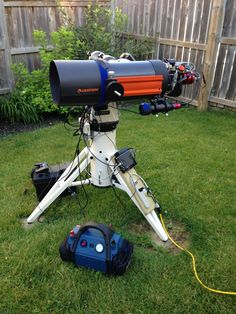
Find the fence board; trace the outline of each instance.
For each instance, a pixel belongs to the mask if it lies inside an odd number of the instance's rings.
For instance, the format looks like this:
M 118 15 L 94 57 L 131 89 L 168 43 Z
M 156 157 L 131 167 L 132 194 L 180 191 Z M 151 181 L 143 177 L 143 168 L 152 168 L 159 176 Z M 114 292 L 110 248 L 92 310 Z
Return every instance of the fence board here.
M 199 43 L 207 43 L 209 24 L 212 6 L 212 1 L 210 0 L 208 1 L 202 1 L 202 15 L 201 16 L 197 16 L 196 14 L 196 20 L 201 20 L 201 23 L 199 29 Z M 195 26 L 195 28 L 193 33 L 193 41 L 197 40 L 197 39 L 194 35 L 197 31 Z M 201 0 L 199 3 L 198 1 L 198 7 L 201 3 Z
M 0 52 L 0 93 L 2 94 L 7 92 L 11 90 L 13 84 L 11 72 L 10 70 L 11 60 L 9 41 L 7 29 L 7 25 L 6 20 L 4 8 L 4 1 L 0 0 L 0 27 L 1 41 L 0 39 L 2 49 Z
M 166 22 L 165 25 L 165 31 L 163 35 L 164 38 L 171 38 L 171 34 L 173 22 L 173 16 L 174 2 L 170 0 L 168 0 L 168 4 L 166 5 L 167 7 L 167 15 L 165 21 Z
M 134 1 L 133 5 L 134 9 L 133 24 L 133 33 L 137 33 L 135 34 L 139 33 L 139 1 L 135 0 L 137 1 Z
M 40 67 L 40 63 L 39 56 L 37 53 L 32 53 L 28 54 L 17 54 L 12 56 L 12 62 L 15 63 L 21 63 L 25 64 L 26 67 L 31 71 L 39 68 Z
M 144 3 L 143 20 L 143 35 L 144 33 L 147 37 L 149 34 L 149 25 L 150 9 L 149 4 L 150 0 L 147 0 L 142 3 Z
M 172 34 L 171 39 L 178 39 L 179 29 L 181 21 L 180 16 L 181 18 L 181 0 L 176 0 L 175 3 L 175 8 L 173 17 Z
M 234 53 L 234 58 L 232 64 L 233 64 L 231 73 L 230 77 L 230 81 L 228 90 L 226 95 L 226 99 L 232 100 L 236 100 L 236 74 L 235 76 L 236 70 L 236 53 Z M 236 51 L 236 47 L 235 45 L 235 49 Z
M 222 108 L 226 107 L 227 108 L 231 108 L 236 109 L 236 102 L 231 100 L 220 98 L 212 96 L 210 96 L 209 101 L 211 104 L 212 102 L 214 106 L 218 106 Z
M 235 47 L 231 46 L 227 46 L 227 52 L 225 60 L 224 71 L 222 77 L 221 85 L 218 94 L 219 98 L 226 98 L 226 94 L 230 83 L 230 78 L 231 70 L 233 63 L 235 52 Z
M 200 42 L 201 29 L 201 25 L 202 27 L 204 24 L 204 29 L 202 29 L 202 32 L 206 34 L 208 30 L 207 28 L 207 24 L 209 17 L 209 15 L 207 15 L 203 16 L 203 11 L 204 3 L 207 1 L 201 1 L 197 0 L 195 10 L 195 12 L 192 28 L 191 27 L 192 33 L 191 40 L 194 42 Z M 204 18 L 205 20 L 202 19 Z M 209 14 L 209 11 L 208 12 Z
M 218 96 L 221 83 L 222 75 L 223 74 L 225 58 L 227 53 L 227 47 L 228 46 L 225 45 L 221 46 L 219 51 L 218 58 L 217 62 L 215 75 L 214 82 L 212 87 L 212 91 L 215 96 Z
M 194 21 L 194 17 L 196 6 L 196 0 L 191 0 L 193 1 L 190 1 L 188 9 L 187 21 L 187 25 L 185 39 L 187 41 L 191 41 L 192 37 L 192 33 Z M 200 22 L 199 23 L 200 25 Z
M 182 41 L 185 40 L 185 32 L 187 20 L 188 8 L 188 0 L 182 0 L 181 14 L 180 19 L 180 25 L 178 37 L 178 40 Z
M 163 3 L 162 10 L 162 14 L 160 28 L 160 37 L 164 38 L 165 32 L 166 22 L 167 12 L 167 8 L 166 1 L 162 0 L 164 1 Z M 166 18 L 163 18 L 164 17 Z
M 222 31 L 222 36 L 220 42 L 217 64 L 210 99 L 218 97 L 220 100 L 225 99 L 231 101 L 236 101 L 236 56 L 235 58 L 236 50 L 236 2 L 233 0 L 227 0 L 226 3 L 224 21 Z M 228 102 L 229 106 L 232 107 L 232 103 Z M 227 102 L 223 104 L 227 107 Z
M 192 99 L 197 99 L 197 94 L 199 89 L 199 85 L 198 83 L 193 85 L 192 86 L 192 87 L 189 93 L 189 98 Z M 195 49 L 191 49 L 190 57 L 189 62 L 193 62 L 191 63 L 196 64 L 196 60 L 197 50 Z
M 7 76 L 5 64 L 6 64 L 5 59 L 5 51 L 3 50 L 1 51 L 0 52 L 0 71 L 1 75 L 0 78 L 0 89 L 6 88 L 8 87 L 6 79 L 6 75 Z
M 156 21 L 157 9 L 157 2 L 155 0 L 151 0 L 150 4 L 149 27 L 149 35 L 155 37 L 156 35 L 156 25 L 157 19 Z
M 229 37 L 235 37 L 236 35 L 236 1 L 234 0 L 228 0 L 226 3 L 225 13 L 224 26 L 223 24 L 222 36 Z
M 209 27 L 209 33 L 206 53 L 205 56 L 203 72 L 205 76 L 206 80 L 206 84 L 205 88 L 200 90 L 199 101 L 199 106 L 200 110 L 206 110 L 208 106 L 208 100 L 211 93 L 212 83 L 214 76 L 214 69 L 216 65 L 217 49 L 219 39 L 221 35 L 223 23 L 225 4 L 225 0 L 213 0 L 212 11 Z

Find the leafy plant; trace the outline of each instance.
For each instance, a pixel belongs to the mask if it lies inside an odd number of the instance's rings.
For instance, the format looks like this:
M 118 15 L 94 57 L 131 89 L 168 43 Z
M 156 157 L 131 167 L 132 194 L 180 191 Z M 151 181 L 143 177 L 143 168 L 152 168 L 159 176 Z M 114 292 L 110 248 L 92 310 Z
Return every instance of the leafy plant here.
M 15 88 L 14 90 L 18 92 L 24 99 L 26 101 L 34 108 L 38 116 L 43 113 L 56 111 L 57 107 L 52 103 L 49 85 L 48 82 L 48 70 L 45 68 L 34 70 L 30 73 L 26 67 L 21 63 L 19 64 L 13 64 L 12 68 L 15 75 Z
M 97 4 L 91 4 L 88 6 L 88 10 L 85 16 L 85 21 L 84 25 L 76 29 L 78 36 L 81 40 L 84 43 L 79 52 L 79 57 L 82 58 L 86 55 L 88 51 L 92 51 L 99 50 L 112 55 L 117 55 L 121 52 L 120 40 L 120 36 L 116 34 L 122 31 L 123 27 L 127 20 L 127 16 L 123 15 L 120 9 L 116 8 L 114 14 L 111 9 L 106 8 L 102 7 Z
M 0 115 L 3 119 L 8 121 L 12 123 L 19 121 L 21 121 L 26 124 L 31 123 L 31 122 L 35 123 L 39 121 L 39 118 L 35 107 L 30 104 L 27 99 L 23 92 L 15 91 L 9 96 L 8 96 L 0 98 Z

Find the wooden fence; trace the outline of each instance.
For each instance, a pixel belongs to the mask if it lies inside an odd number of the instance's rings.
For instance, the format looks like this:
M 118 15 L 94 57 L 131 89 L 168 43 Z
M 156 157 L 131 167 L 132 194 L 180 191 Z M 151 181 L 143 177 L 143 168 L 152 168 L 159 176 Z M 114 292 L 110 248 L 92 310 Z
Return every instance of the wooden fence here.
M 131 34 L 141 41 L 147 35 L 153 43 L 153 57 L 162 59 L 166 57 L 193 62 L 200 73 L 204 73 L 206 84 L 196 84 L 185 89 L 183 99 L 194 99 L 193 104 L 198 105 L 200 109 L 205 109 L 208 105 L 232 108 L 236 108 L 236 0 L 105 0 L 98 3 L 111 5 L 112 10 L 119 6 L 128 17 L 128 23 L 124 32 L 124 36 Z M 0 1 L 0 93 L 8 93 L 12 85 L 12 78 L 9 68 L 10 62 L 24 61 L 31 70 L 38 66 L 38 48 L 33 45 L 32 33 L 33 29 L 42 29 L 49 33 L 57 29 L 63 22 L 63 17 L 60 13 L 56 1 Z M 89 0 L 80 1 L 61 1 L 61 5 L 75 23 L 79 25 L 83 23 L 84 13 L 88 4 Z

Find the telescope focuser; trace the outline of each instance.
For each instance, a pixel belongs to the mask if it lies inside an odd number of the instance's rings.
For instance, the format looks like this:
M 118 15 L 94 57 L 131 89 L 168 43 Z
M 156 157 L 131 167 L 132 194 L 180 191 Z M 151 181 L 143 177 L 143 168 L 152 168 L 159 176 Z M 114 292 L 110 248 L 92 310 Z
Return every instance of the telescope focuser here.
M 124 90 L 123 86 L 119 83 L 118 83 L 116 79 L 110 79 L 106 80 L 106 97 L 111 101 L 118 101 L 122 98 L 124 94 Z
M 199 79 L 200 77 L 199 73 L 196 72 L 194 64 L 190 62 L 178 62 L 177 63 L 175 59 L 164 59 L 164 63 L 165 61 L 170 76 L 171 86 L 171 90 L 168 94 L 168 95 L 173 97 L 177 97 L 181 94 L 182 90 L 182 85 L 188 85 L 194 83 L 194 81 Z

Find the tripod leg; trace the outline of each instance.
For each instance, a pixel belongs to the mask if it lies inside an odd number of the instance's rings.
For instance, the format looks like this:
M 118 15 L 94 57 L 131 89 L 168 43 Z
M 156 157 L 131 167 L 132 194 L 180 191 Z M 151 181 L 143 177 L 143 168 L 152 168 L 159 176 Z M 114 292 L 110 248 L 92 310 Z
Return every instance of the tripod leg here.
M 157 215 L 154 209 L 158 209 L 160 207 L 154 198 L 152 194 L 142 178 L 138 175 L 134 168 L 133 168 L 123 173 L 117 170 L 114 174 L 118 182 L 115 180 L 113 180 L 113 186 L 119 188 L 127 193 L 131 199 L 141 212 L 154 230 L 161 239 L 161 240 L 166 241 L 168 240 L 168 236 L 167 236 Z
M 67 187 L 71 186 L 76 179 L 84 169 L 88 166 L 89 162 L 88 153 L 88 149 L 84 148 L 82 151 L 75 159 L 66 169 L 58 180 L 49 191 L 27 219 L 28 224 L 29 223 L 33 223 L 47 208 Z M 87 180 L 87 184 L 91 183 Z

